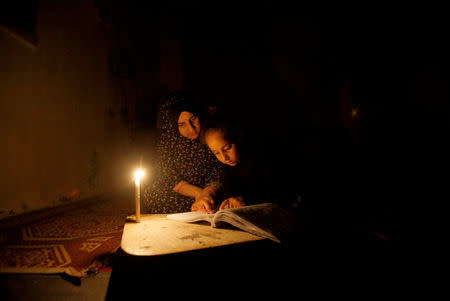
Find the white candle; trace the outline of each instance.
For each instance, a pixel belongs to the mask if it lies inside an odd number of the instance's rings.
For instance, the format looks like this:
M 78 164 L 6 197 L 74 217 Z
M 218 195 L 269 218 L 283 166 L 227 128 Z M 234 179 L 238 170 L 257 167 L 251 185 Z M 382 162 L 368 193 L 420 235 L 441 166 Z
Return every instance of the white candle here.
M 139 223 L 140 221 L 140 183 L 141 179 L 144 175 L 144 174 L 143 170 L 139 169 L 135 172 L 136 196 L 136 222 Z

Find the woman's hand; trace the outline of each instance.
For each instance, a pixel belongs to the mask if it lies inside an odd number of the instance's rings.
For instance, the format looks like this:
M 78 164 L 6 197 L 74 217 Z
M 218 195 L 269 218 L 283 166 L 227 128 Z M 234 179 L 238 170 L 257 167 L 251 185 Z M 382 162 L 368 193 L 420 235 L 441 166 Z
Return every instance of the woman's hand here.
M 227 199 L 222 202 L 219 208 L 219 210 L 232 208 L 236 208 L 240 207 L 245 206 L 245 204 L 242 197 L 232 197 Z
M 207 214 L 213 213 L 213 212 L 215 208 L 215 203 L 213 198 L 211 194 L 207 192 L 203 192 L 196 197 L 195 198 L 195 202 L 192 204 L 191 209 L 193 211 L 200 211 Z

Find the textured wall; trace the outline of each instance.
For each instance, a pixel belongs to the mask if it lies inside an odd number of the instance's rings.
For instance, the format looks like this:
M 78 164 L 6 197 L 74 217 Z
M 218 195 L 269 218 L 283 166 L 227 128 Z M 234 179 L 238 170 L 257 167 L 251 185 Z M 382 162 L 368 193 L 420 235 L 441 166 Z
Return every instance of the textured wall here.
M 131 110 L 124 110 L 131 102 L 125 97 L 132 84 L 117 79 L 109 72 L 107 56 L 111 48 L 109 34 L 97 16 L 97 11 L 92 2 L 69 2 L 41 1 L 37 21 L 37 47 L 33 49 L 6 32 L 0 30 L 0 163 L 0 214 L 18 213 L 56 205 L 65 202 L 112 191 L 127 181 L 132 154 L 132 124 L 124 122 Z

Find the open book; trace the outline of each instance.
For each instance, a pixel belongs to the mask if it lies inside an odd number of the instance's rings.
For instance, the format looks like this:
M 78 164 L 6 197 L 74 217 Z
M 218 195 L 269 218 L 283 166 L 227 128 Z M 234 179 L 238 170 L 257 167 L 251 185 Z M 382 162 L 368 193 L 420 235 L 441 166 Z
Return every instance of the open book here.
M 279 243 L 281 242 L 283 234 L 288 231 L 292 221 L 292 217 L 289 212 L 277 205 L 272 203 L 265 203 L 261 204 L 221 210 L 211 214 L 205 214 L 198 211 L 173 214 L 167 215 L 167 219 L 183 222 L 194 222 L 205 221 L 210 223 L 212 227 L 220 227 L 222 223 L 227 223 L 242 230 L 261 237 L 267 238 Z

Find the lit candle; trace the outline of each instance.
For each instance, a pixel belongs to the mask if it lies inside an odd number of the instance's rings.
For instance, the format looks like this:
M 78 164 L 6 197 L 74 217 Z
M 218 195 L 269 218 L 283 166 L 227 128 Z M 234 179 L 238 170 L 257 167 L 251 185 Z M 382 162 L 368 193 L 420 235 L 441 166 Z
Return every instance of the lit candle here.
M 140 182 L 144 175 L 144 171 L 142 169 L 138 169 L 135 173 L 136 194 L 136 222 L 139 223 L 140 221 Z

